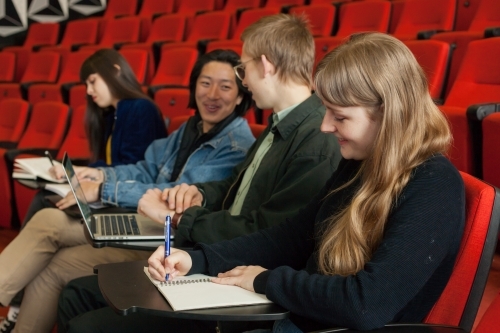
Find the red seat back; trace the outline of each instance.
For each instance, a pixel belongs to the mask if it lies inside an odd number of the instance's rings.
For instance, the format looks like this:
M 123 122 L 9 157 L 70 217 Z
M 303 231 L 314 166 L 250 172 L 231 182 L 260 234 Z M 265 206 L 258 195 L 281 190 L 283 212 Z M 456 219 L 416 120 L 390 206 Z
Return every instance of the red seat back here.
M 59 35 L 59 23 L 53 23 L 47 22 L 45 23 L 32 23 L 29 27 L 27 36 L 23 45 L 24 48 L 32 48 L 33 46 L 44 45 L 53 45 L 57 44 L 58 39 Z
M 179 5 L 177 9 L 177 13 L 180 13 L 190 15 L 194 15 L 199 12 L 212 11 L 215 9 L 215 0 L 181 0 L 183 1 L 179 1 Z
M 239 40 L 242 32 L 250 25 L 254 23 L 262 17 L 267 16 L 278 14 L 281 10 L 278 8 L 254 8 L 256 9 L 251 9 L 243 11 L 241 15 L 233 35 L 232 38 L 233 39 Z
M 227 0 L 223 9 L 226 11 L 230 12 L 234 12 L 240 9 L 253 8 L 259 8 L 262 2 L 261 0 Z
M 471 331 L 486 283 L 498 236 L 498 227 L 500 219 L 500 199 L 496 189 L 490 185 L 465 173 L 461 173 L 465 186 L 466 216 L 465 227 L 455 265 L 449 281 L 440 297 L 424 321 L 425 323 L 458 326 L 468 332 Z
M 0 142 L 7 142 L 16 145 L 23 133 L 28 120 L 30 107 L 29 103 L 21 99 L 3 99 L 0 103 Z
M 402 40 L 413 39 L 417 39 L 417 34 L 422 31 L 435 30 L 452 31 L 454 23 L 456 8 L 456 0 L 442 0 L 438 1 L 432 0 L 406 0 L 398 24 L 395 29 L 394 36 Z
M 139 41 L 140 27 L 140 17 L 126 17 L 124 18 L 116 19 L 112 19 L 108 20 L 105 31 L 99 44 L 100 47 L 112 47 L 118 43 L 136 43 Z
M 28 65 L 21 79 L 21 83 L 34 82 L 56 82 L 59 74 L 60 57 L 59 53 L 48 51 L 33 53 L 30 56 Z
M 379 0 L 381 1 L 363 1 L 346 3 L 341 5 L 338 18 L 339 28 L 336 34 L 337 37 L 346 37 L 354 33 L 359 32 L 373 31 L 384 32 L 388 31 L 391 8 L 391 3 L 388 1 Z
M 305 15 L 309 20 L 311 27 L 311 32 L 313 36 L 329 36 L 331 35 L 335 19 L 336 12 L 336 8 L 330 4 L 316 4 L 318 5 L 313 5 L 292 7 L 289 12 L 290 14 L 295 15 Z
M 450 55 L 450 45 L 445 42 L 433 40 L 413 40 L 405 42 L 406 46 L 410 49 L 425 72 L 429 85 L 430 96 L 434 99 L 440 99 L 442 96 L 446 74 L 449 67 Z
M 0 82 L 10 82 L 14 81 L 15 75 L 16 61 L 16 57 L 15 53 L 14 53 L 3 51 L 4 52 L 0 52 Z
M 108 0 L 106 9 L 104 13 L 104 18 L 114 18 L 124 16 L 132 16 L 136 13 L 138 6 L 138 0 Z
M 74 110 L 71 119 L 70 128 L 69 126 L 68 132 L 60 148 L 56 159 L 62 160 L 65 151 L 72 159 L 83 160 L 88 160 L 90 157 L 90 152 L 88 142 L 85 131 L 84 120 L 86 110 L 86 106 L 82 105 Z
M 172 14 L 159 17 L 154 20 L 152 27 L 151 32 L 147 39 L 146 43 L 151 44 L 157 41 L 182 41 L 184 35 L 186 22 L 186 16 L 182 14 Z
M 70 115 L 70 109 L 68 105 L 58 102 L 47 101 L 45 102 L 40 102 L 34 105 L 28 125 L 18 145 L 18 149 L 25 148 L 43 148 L 55 150 L 59 149 L 67 129 L 67 127 Z
M 227 12 L 222 11 L 210 12 L 202 14 L 196 16 L 190 33 L 186 41 L 213 40 L 223 40 L 228 38 L 229 33 L 229 29 L 231 21 L 231 14 Z
M 171 88 L 169 89 L 161 89 L 156 92 L 155 97 L 155 101 L 159 107 L 161 112 L 164 117 L 168 119 L 172 119 L 179 116 L 192 115 L 194 110 L 188 109 L 189 97 L 189 89 L 181 89 Z
M 159 85 L 165 85 L 182 86 L 187 87 L 189 83 L 189 76 L 198 56 L 198 51 L 193 48 L 179 47 L 178 48 L 164 49 L 162 53 L 161 59 L 154 77 L 150 85 L 152 86 Z
M 72 20 L 74 21 L 69 21 L 66 27 L 63 38 L 60 45 L 69 47 L 73 45 L 91 44 L 96 44 L 97 40 L 98 27 L 99 23 L 97 20 Z
M 140 11 L 139 10 L 138 16 L 152 18 L 153 16 L 172 13 L 174 9 L 174 0 L 143 0 Z
M 128 63 L 133 71 L 137 79 L 140 84 L 145 84 L 147 71 L 148 67 L 148 51 L 144 50 L 128 48 L 126 49 L 122 49 L 118 52 L 125 58 Z

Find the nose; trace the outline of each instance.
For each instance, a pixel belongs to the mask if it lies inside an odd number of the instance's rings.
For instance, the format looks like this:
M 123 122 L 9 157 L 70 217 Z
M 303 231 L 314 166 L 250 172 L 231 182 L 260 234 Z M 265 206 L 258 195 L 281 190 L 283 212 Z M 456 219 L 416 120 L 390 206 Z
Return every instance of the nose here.
M 86 88 L 86 93 L 89 95 L 91 95 L 93 91 L 92 87 L 89 83 Z
M 218 99 L 219 97 L 219 91 L 217 86 L 215 85 L 211 85 L 207 94 L 208 98 L 213 99 Z
M 321 125 L 320 128 L 320 129 L 322 132 L 333 133 L 337 131 L 335 124 L 335 120 L 333 116 L 327 111 L 326 112 Z

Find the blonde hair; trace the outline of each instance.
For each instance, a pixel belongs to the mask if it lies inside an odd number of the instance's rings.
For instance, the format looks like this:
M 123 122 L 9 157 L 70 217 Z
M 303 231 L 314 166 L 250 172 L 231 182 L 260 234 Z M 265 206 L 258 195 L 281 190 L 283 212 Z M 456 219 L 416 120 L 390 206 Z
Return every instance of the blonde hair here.
M 303 16 L 295 16 L 283 14 L 264 17 L 246 28 L 241 35 L 241 39 L 244 43 L 243 48 L 244 52 L 253 58 L 260 58 L 263 54 L 275 66 L 278 76 L 285 84 L 289 80 L 312 87 L 312 75 L 315 53 L 314 39 L 309 29 L 307 19 Z
M 380 127 L 370 156 L 364 160 L 358 173 L 348 184 L 331 192 L 333 193 L 352 184 L 359 179 L 360 185 L 347 207 L 327 219 L 327 226 L 320 242 L 319 251 L 319 267 L 323 274 L 332 275 L 350 275 L 359 272 L 371 258 L 381 241 L 388 216 L 399 195 L 408 182 L 414 169 L 434 154 L 445 153 L 450 143 L 451 137 L 448 123 L 429 95 L 427 81 L 424 73 L 413 55 L 403 43 L 393 37 L 379 33 L 355 34 L 344 44 L 335 49 L 320 62 L 315 78 L 316 92 L 321 99 L 338 106 L 362 106 L 367 108 L 371 117 L 380 119 Z

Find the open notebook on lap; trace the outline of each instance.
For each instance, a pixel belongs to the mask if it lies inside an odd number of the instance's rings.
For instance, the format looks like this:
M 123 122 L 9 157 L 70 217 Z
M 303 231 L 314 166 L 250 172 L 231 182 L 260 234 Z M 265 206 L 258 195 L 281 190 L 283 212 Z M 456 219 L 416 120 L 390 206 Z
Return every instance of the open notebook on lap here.
M 67 179 L 90 235 L 95 240 L 116 240 L 120 241 L 125 240 L 164 240 L 164 226 L 138 214 L 124 213 L 96 214 L 92 214 L 91 210 L 86 200 L 78 179 L 74 171 L 73 165 L 65 152 L 62 162 Z

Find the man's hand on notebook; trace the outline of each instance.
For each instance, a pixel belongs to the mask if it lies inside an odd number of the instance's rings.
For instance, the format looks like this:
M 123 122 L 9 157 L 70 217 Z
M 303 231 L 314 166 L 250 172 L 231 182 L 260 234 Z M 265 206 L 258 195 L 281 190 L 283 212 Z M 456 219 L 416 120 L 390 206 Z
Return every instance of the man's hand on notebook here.
M 96 182 L 81 182 L 81 188 L 83 191 L 85 197 L 88 202 L 95 202 L 100 199 L 99 188 L 100 183 Z M 56 203 L 57 208 L 63 210 L 77 203 L 72 191 L 71 191 L 62 199 Z
M 183 276 L 188 273 L 192 266 L 192 261 L 190 255 L 186 252 L 182 250 L 171 248 L 171 254 L 165 259 L 165 247 L 162 245 L 152 254 L 148 260 L 149 268 L 148 266 L 148 271 L 151 277 L 159 281 L 165 281 L 166 274 L 169 274 L 169 278 L 170 280 L 178 276 Z
M 138 203 L 138 207 L 137 211 L 139 214 L 150 218 L 156 222 L 163 224 L 167 215 L 173 216 L 174 212 L 168 209 L 166 202 L 161 199 L 162 191 L 156 188 L 147 190 L 145 194 L 141 198 Z

